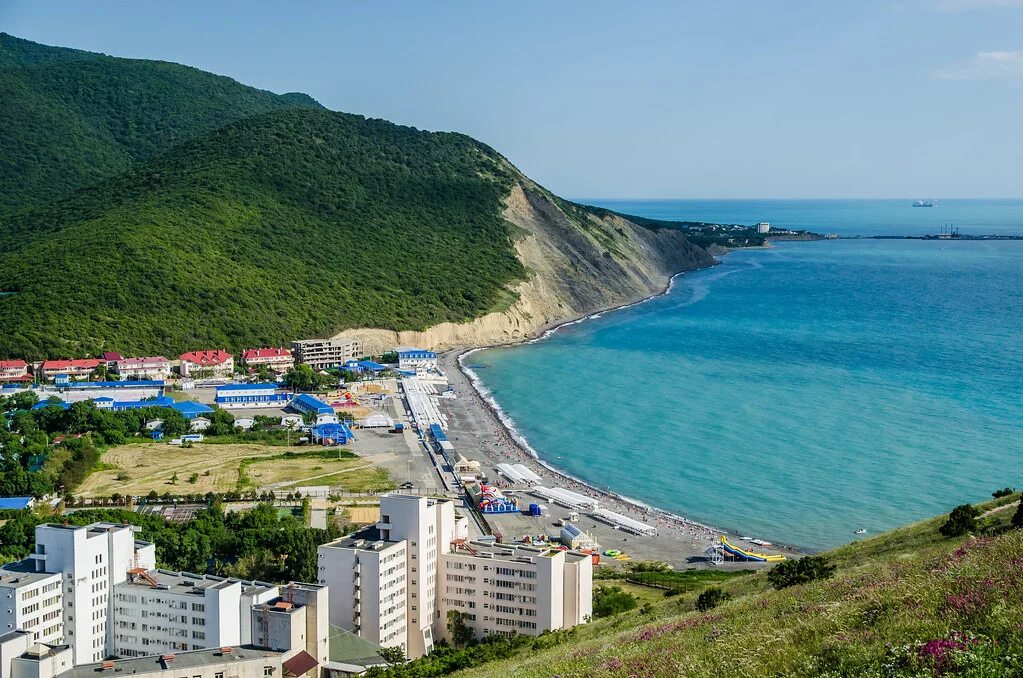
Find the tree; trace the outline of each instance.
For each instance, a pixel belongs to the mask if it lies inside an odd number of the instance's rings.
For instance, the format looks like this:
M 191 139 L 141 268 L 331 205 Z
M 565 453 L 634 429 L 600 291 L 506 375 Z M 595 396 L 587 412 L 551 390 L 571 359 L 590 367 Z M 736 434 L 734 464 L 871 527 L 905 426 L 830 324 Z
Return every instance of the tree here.
M 976 519 L 980 514 L 980 510 L 969 504 L 964 504 L 956 507 L 951 511 L 947 520 L 939 529 L 940 534 L 949 538 L 961 536 L 974 531 L 978 528 Z
M 768 573 L 768 580 L 775 589 L 781 589 L 796 585 L 830 578 L 837 567 L 829 563 L 824 556 L 806 556 L 798 559 L 782 561 L 773 567 Z
M 696 602 L 696 606 L 699 611 L 707 611 L 716 607 L 720 604 L 725 602 L 732 597 L 729 593 L 718 587 L 711 587 L 700 593 Z
M 178 476 L 176 472 L 175 472 L 170 479 L 170 484 L 177 484 L 178 480 Z
M 195 484 L 198 480 L 199 476 L 198 473 L 193 472 L 190 476 L 188 480 L 189 484 Z
M 1002 489 L 997 490 L 992 493 L 992 497 L 996 499 L 1012 495 L 1016 491 L 1011 487 L 1007 487 Z
M 1011 525 L 1016 528 L 1023 528 L 1023 498 L 1022 498 L 1011 520 Z
M 447 614 L 447 627 L 452 639 L 452 644 L 456 647 L 465 647 L 471 644 L 475 639 L 475 635 L 471 628 L 467 625 L 464 614 L 456 610 L 449 610 Z
M 377 652 L 379 656 L 385 660 L 390 665 L 394 665 L 406 662 L 406 658 L 403 651 L 400 647 L 381 647 Z
M 593 616 L 598 618 L 611 616 L 634 609 L 638 605 L 635 597 L 617 586 L 602 587 L 595 589 L 593 597 Z
M 309 365 L 303 364 L 299 364 L 294 367 L 285 374 L 284 379 L 284 383 L 291 388 L 298 391 L 312 391 L 319 385 L 319 379 L 317 374 Z

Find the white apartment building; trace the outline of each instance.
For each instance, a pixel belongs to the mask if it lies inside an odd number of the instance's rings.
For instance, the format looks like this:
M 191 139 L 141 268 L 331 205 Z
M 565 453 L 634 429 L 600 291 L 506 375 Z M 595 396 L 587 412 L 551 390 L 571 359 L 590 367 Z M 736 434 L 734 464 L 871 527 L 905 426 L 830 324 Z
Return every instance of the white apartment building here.
M 62 576 L 58 573 L 35 572 L 35 564 L 29 560 L 5 565 L 0 569 L 0 635 L 20 630 L 28 632 L 32 643 L 38 642 L 58 644 L 62 642 L 64 633 L 63 620 Z
M 243 640 L 242 627 L 249 627 L 249 612 L 253 604 L 271 599 L 279 594 L 277 586 L 204 575 L 134 568 L 129 570 L 127 580 L 114 585 L 115 609 L 111 620 L 115 628 L 113 655 L 121 657 L 141 657 L 167 651 L 184 651 L 242 644 Z
M 480 637 L 487 635 L 538 635 L 544 631 L 569 627 L 585 622 L 592 614 L 592 557 L 588 554 L 523 546 L 460 541 L 453 545 L 452 550 L 442 556 L 443 586 L 439 609 L 445 622 L 449 611 L 459 611 L 468 626 Z
M 292 351 L 295 362 L 309 365 L 315 370 L 320 370 L 337 367 L 348 361 L 361 357 L 364 346 L 360 340 L 350 339 L 309 339 L 309 340 L 292 341 Z
M 61 574 L 63 581 L 62 599 L 65 642 L 70 645 L 76 663 L 98 661 L 112 654 L 115 647 L 113 621 L 113 587 L 127 579 L 129 569 L 137 568 L 148 569 L 155 567 L 155 546 L 151 543 L 135 541 L 133 527 L 106 523 L 95 523 L 87 526 L 76 526 L 49 524 L 37 526 L 35 550 L 29 557 L 38 573 Z
M 124 380 L 157 380 L 171 377 L 171 363 L 167 358 L 159 356 L 151 357 L 127 358 L 115 361 L 115 369 L 119 379 Z
M 275 651 L 296 653 L 291 658 L 292 663 L 285 662 L 285 669 L 297 676 L 312 672 L 315 666 L 324 666 L 329 660 L 329 590 L 326 586 L 293 582 L 281 588 L 280 595 L 251 608 L 250 617 L 252 644 Z
M 521 634 L 532 635 L 585 622 L 592 615 L 592 564 L 591 555 L 557 550 L 467 542 L 467 520 L 455 517 L 453 502 L 405 495 L 386 495 L 381 498 L 381 519 L 376 525 L 318 548 L 319 581 L 335 592 L 329 621 L 383 646 L 402 647 L 411 659 L 432 651 L 434 640 L 447 636 L 447 612 L 458 611 L 478 637 L 490 634 Z M 401 609 L 402 598 L 405 606 L 403 620 Z
M 386 542 L 380 539 L 380 532 L 374 527 L 369 527 L 352 535 L 321 546 L 318 551 L 319 582 L 328 586 L 331 593 L 330 624 L 356 632 L 361 637 L 383 647 L 400 647 L 406 651 L 407 623 L 407 545 L 403 542 Z

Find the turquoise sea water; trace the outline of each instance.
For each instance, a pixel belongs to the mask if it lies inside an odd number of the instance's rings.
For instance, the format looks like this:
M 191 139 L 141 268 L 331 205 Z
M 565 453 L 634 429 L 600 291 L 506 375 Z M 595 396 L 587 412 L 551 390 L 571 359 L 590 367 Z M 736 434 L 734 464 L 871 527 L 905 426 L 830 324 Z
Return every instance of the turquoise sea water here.
M 1023 242 L 852 241 L 782 243 L 771 249 L 730 253 L 718 267 L 681 276 L 669 295 L 560 330 L 543 342 L 475 353 L 469 361 L 516 426 L 545 460 L 591 483 L 718 526 L 805 547 L 822 548 L 850 541 L 856 528 L 878 531 L 944 511 L 961 501 L 985 499 L 996 488 L 1023 482 Z

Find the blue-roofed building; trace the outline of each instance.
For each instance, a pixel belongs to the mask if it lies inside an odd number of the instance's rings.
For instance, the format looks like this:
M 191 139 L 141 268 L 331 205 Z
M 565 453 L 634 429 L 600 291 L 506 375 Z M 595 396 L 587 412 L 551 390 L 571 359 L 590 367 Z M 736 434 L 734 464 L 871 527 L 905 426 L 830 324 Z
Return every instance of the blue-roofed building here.
M 129 389 L 142 389 L 163 388 L 166 383 L 162 380 L 126 380 L 122 381 L 95 381 L 69 382 L 63 387 L 71 390 L 112 389 L 122 390 Z
M 324 423 L 313 427 L 311 431 L 311 437 L 313 441 L 323 444 L 327 444 L 344 445 L 354 439 L 354 435 L 350 428 L 343 422 L 336 423 Z
M 171 407 L 175 404 L 172 398 L 165 396 L 145 400 L 123 401 L 117 401 L 110 397 L 104 396 L 91 400 L 97 409 L 102 409 L 115 411 L 119 411 L 144 408 L 149 407 Z M 57 403 L 51 403 L 48 399 L 37 403 L 31 408 L 34 410 L 41 409 L 51 405 L 55 405 L 64 409 L 68 409 L 72 403 L 63 400 Z
M 294 396 L 291 392 L 283 389 L 281 385 L 274 383 L 261 383 L 257 384 L 231 384 L 218 387 L 216 392 L 215 403 L 219 406 L 226 409 L 247 408 L 282 408 L 287 406 L 292 400 Z
M 341 369 L 351 372 L 358 373 L 377 373 L 389 368 L 373 361 L 363 360 L 350 360 L 342 365 Z
M 0 497 L 0 510 L 23 510 L 31 508 L 35 500 L 31 497 Z
M 408 370 L 425 369 L 429 370 L 437 368 L 437 356 L 435 352 L 426 350 L 416 349 L 398 350 L 399 365 L 399 369 Z
M 190 420 L 203 415 L 211 414 L 214 410 L 207 405 L 193 401 L 176 401 L 170 407 L 182 414 L 186 419 Z
M 318 416 L 323 415 L 333 415 L 334 411 L 332 407 L 326 403 L 308 394 L 303 394 L 298 395 L 292 399 L 290 404 L 292 408 L 302 413 L 313 413 Z

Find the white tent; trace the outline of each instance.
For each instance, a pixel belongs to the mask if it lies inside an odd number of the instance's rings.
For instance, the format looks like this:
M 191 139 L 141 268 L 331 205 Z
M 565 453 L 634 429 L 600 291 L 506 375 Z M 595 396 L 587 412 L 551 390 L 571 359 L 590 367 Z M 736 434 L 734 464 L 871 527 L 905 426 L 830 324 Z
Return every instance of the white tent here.
M 382 414 L 374 414 L 363 419 L 360 425 L 364 428 L 378 428 L 380 427 L 393 428 L 394 424 L 393 419 L 386 415 Z

